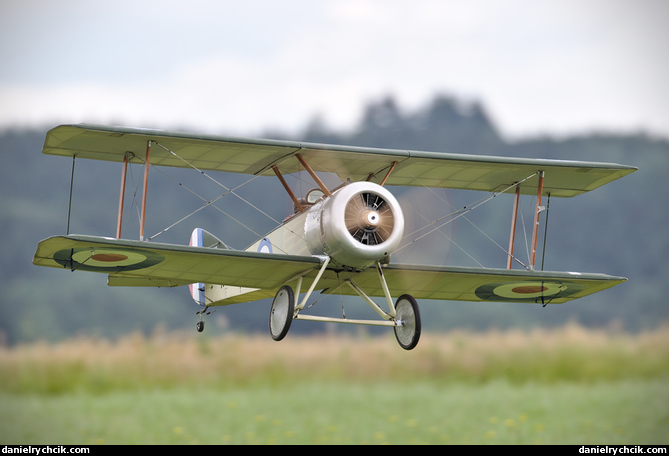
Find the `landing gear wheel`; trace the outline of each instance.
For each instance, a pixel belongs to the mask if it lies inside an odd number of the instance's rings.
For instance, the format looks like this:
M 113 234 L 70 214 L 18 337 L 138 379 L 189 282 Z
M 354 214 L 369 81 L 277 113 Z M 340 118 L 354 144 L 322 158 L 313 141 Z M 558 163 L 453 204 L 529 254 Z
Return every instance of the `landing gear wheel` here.
M 204 330 L 205 323 L 204 320 L 201 320 L 196 323 L 196 328 L 198 332 L 203 332 Z
M 294 292 L 290 286 L 284 285 L 279 289 L 274 298 L 271 309 L 269 323 L 270 334 L 275 341 L 280 341 L 286 336 L 290 328 L 293 319 L 294 309 Z
M 396 338 L 399 344 L 403 349 L 408 350 L 414 349 L 419 340 L 421 332 L 421 320 L 418 305 L 415 299 L 410 294 L 405 294 L 398 298 L 395 305 L 396 310 L 396 314 L 395 318 L 399 325 L 394 327 Z

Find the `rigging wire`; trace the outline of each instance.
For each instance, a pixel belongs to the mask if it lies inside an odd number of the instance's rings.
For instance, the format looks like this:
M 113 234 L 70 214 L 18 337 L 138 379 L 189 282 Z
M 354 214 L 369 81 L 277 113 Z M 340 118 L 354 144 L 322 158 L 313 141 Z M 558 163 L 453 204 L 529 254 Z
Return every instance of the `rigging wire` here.
M 405 236 L 405 238 L 413 235 L 445 219 L 449 219 L 434 228 L 410 241 L 406 244 L 399 247 L 396 251 L 403 249 L 461 217 L 463 217 L 471 224 L 486 236 L 487 238 L 492 240 L 490 236 L 486 234 L 471 221 L 464 216 L 469 212 L 470 212 L 493 199 L 500 194 L 502 194 L 514 188 L 538 174 L 538 171 L 523 179 L 508 186 L 499 191 L 493 192 L 490 196 L 478 200 L 468 206 L 465 206 L 461 209 L 436 219 L 429 223 L 425 226 Z M 507 250 L 493 240 L 493 242 L 503 251 L 508 254 Z
M 137 192 L 139 188 L 139 183 L 135 183 L 133 171 L 133 167 L 132 164 L 129 168 L 131 180 L 131 184 L 133 191 L 133 201 L 130 209 L 131 211 L 133 206 L 135 206 L 138 224 L 142 223 L 141 222 L 140 206 L 137 200 Z
M 484 266 L 475 258 L 442 230 L 443 227 L 438 227 L 437 231 L 463 253 L 467 256 L 473 261 L 481 267 L 484 268 Z M 417 214 L 425 221 L 429 223 L 431 222 L 421 213 Z M 435 195 L 448 205 L 452 207 L 449 202 L 445 200 L 435 193 Z M 426 228 L 424 227 L 416 231 L 418 231 Z
M 203 201 L 204 205 L 155 234 L 147 240 L 151 240 L 162 234 L 207 207 L 212 206 L 217 210 L 230 218 L 260 238 L 262 236 L 251 228 L 227 212 L 213 204 L 230 193 L 271 220 L 278 225 L 282 223 L 235 192 L 235 191 L 249 183 L 260 175 L 256 175 L 233 189 L 229 188 L 202 170 L 187 161 L 167 147 L 158 142 L 152 141 L 157 145 L 225 190 L 225 192 L 213 199 L 209 200 L 181 183 L 158 168 L 154 166 L 159 172 Z M 474 258 L 445 233 L 441 230 L 444 226 L 462 217 L 501 250 L 508 254 L 508 251 L 467 217 L 466 213 L 470 212 L 509 190 L 514 188 L 538 174 L 537 171 L 525 178 L 506 187 L 499 191 L 493 193 L 486 198 L 482 198 L 460 209 L 428 222 L 426 225 L 404 236 L 405 239 L 433 226 L 433 228 L 410 241 L 395 251 L 399 251 L 434 232 L 438 231 L 454 245 L 479 265 L 484 267 L 479 261 Z M 453 206 L 430 188 L 422 185 L 452 208 Z M 524 220 L 521 210 L 521 217 L 527 250 L 527 237 Z M 132 195 L 136 204 L 136 189 Z M 527 268 L 521 261 L 514 257 L 518 263 Z M 301 185 L 302 179 L 298 174 L 297 178 Z M 299 234 L 289 230 L 297 236 L 304 237 Z M 544 253 L 545 249 L 545 233 L 544 235 Z M 426 221 L 426 216 L 420 215 Z M 140 206 L 136 205 L 138 212 Z
M 191 168 L 195 170 L 222 188 L 227 192 L 232 194 L 259 212 L 264 215 L 277 224 L 281 223 L 273 217 L 262 210 L 241 196 L 234 192 L 234 189 L 230 189 L 226 186 L 215 179 L 204 171 L 196 167 L 165 146 L 157 142 L 153 142 L 186 164 Z M 250 179 L 246 182 L 235 188 L 237 189 L 244 185 L 245 185 L 260 176 L 256 175 Z
M 463 213 L 462 217 L 471 225 L 485 237 L 489 240 L 504 252 L 508 255 L 509 252 L 496 241 L 482 229 L 472 221 L 465 215 Z M 464 253 L 481 267 L 486 268 L 479 261 L 475 259 L 472 255 L 467 252 L 442 231 L 440 226 L 439 232 Z M 445 200 L 437 193 L 431 188 L 428 188 L 432 193 L 440 199 L 446 204 L 452 208 L 453 207 L 449 202 Z M 420 215 L 426 220 L 427 220 L 424 216 Z M 501 192 L 502 193 L 508 189 L 506 189 Z M 514 185 L 519 185 L 519 182 Z
M 544 237 L 543 241 L 542 258 L 541 269 L 543 272 L 544 268 L 545 255 L 546 247 L 547 232 L 548 224 L 548 219 L 550 203 L 550 193 L 548 193 L 548 195 L 546 207 L 546 215 L 544 223 Z
M 529 262 L 530 255 L 529 248 L 529 241 L 527 235 L 527 230 L 525 222 L 524 212 L 522 209 L 520 212 L 522 228 L 524 238 L 524 242 L 527 258 Z M 529 207 L 531 210 L 531 207 L 535 206 L 534 202 L 534 198 L 531 198 L 529 202 Z
M 213 199 L 209 200 L 162 171 L 158 169 L 159 172 L 206 203 L 192 212 L 149 238 L 150 240 L 162 234 L 210 205 L 223 214 L 227 216 L 260 238 L 261 235 L 251 228 L 227 212 L 212 204 L 227 195 L 233 193 L 233 190 L 228 189 L 227 191 Z M 253 180 L 258 176 L 254 176 L 255 177 L 235 188 L 238 188 Z
M 217 185 L 225 190 L 225 192 L 212 200 L 209 200 L 170 176 L 154 165 L 149 164 L 159 172 L 200 199 L 205 202 L 203 206 L 197 209 L 161 231 L 147 239 L 149 240 L 153 239 L 163 233 L 197 213 L 206 207 L 211 206 L 236 222 L 259 238 L 263 236 L 247 225 L 227 212 L 212 203 L 214 203 L 230 193 L 274 222 L 278 227 L 282 223 L 252 203 L 235 192 L 235 191 L 256 179 L 260 175 L 255 175 L 248 180 L 237 186 L 232 189 L 229 188 L 202 170 L 193 165 L 165 146 L 155 141 L 154 143 L 168 152 L 175 157 L 213 182 Z M 300 238 L 304 238 L 304 236 L 288 228 L 289 231 Z M 288 253 L 277 246 L 273 246 L 284 253 Z
M 73 188 L 74 182 L 75 164 L 76 154 L 73 154 L 71 177 L 69 197 L 68 215 L 67 220 L 67 227 L 66 234 L 69 235 L 70 233 L 70 225 L 72 205 Z

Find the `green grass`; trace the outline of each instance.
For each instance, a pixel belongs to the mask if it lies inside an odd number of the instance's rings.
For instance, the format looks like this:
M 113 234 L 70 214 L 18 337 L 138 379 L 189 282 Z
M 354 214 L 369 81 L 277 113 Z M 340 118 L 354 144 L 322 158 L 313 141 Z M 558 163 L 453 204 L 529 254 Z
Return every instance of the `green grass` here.
M 634 335 L 568 326 L 554 331 L 425 334 L 416 350 L 407 353 L 396 346 L 393 336 L 373 338 L 344 336 L 290 337 L 278 344 L 267 337 L 229 336 L 212 339 L 174 334 L 132 335 L 113 342 L 100 339 L 74 339 L 53 345 L 39 343 L 16 347 L 0 347 L 0 444 L 412 444 L 669 444 L 669 331 L 665 328 Z
M 157 389 L 145 391 L 120 391 L 97 395 L 80 392 L 54 396 L 34 395 L 0 395 L 0 442 L 5 444 L 371 444 L 667 444 L 669 440 L 669 396 L 666 379 L 581 385 L 571 383 L 551 385 L 533 384 L 513 385 L 503 381 L 474 385 L 456 383 L 448 385 L 428 382 L 363 384 L 342 382 L 226 389 L 196 388 Z

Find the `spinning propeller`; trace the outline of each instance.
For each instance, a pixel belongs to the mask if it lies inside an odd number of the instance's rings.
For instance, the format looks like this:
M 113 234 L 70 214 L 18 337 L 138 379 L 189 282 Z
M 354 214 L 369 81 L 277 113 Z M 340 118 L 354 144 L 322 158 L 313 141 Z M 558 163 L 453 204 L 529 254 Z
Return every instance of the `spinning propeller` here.
M 393 231 L 394 223 L 394 217 L 392 209 L 389 203 L 379 195 L 372 193 L 361 193 L 354 196 L 348 201 L 345 211 L 345 224 L 348 231 L 354 239 L 364 245 L 377 245 L 382 243 L 388 239 Z

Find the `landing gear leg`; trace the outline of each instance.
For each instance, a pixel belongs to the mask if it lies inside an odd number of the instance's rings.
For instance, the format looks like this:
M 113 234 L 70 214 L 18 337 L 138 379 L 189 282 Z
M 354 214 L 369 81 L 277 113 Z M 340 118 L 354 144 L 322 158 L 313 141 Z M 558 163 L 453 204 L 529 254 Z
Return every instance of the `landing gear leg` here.
M 196 324 L 196 330 L 199 332 L 203 332 L 205 327 L 205 323 L 203 319 L 203 315 L 207 310 L 206 306 L 205 308 L 197 313 L 200 315 L 200 319 Z

